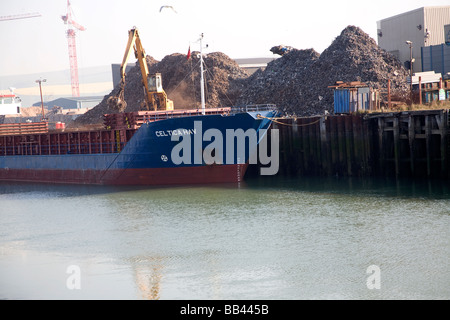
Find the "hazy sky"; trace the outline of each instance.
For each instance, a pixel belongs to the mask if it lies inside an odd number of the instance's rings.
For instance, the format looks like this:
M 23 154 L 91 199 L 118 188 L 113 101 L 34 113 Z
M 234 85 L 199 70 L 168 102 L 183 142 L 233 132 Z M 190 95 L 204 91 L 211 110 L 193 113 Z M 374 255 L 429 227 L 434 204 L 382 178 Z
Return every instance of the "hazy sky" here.
M 192 50 L 198 50 L 200 46 L 196 42 L 201 32 L 205 34 L 204 43 L 209 45 L 205 53 L 219 51 L 233 58 L 262 57 L 271 57 L 270 47 L 282 44 L 301 49 L 313 48 L 321 53 L 347 25 L 357 25 L 376 40 L 376 21 L 425 6 L 449 5 L 449 0 L 386 0 L 368 1 L 354 0 L 322 1 L 278 0 L 223 0 L 71 0 L 76 21 L 87 29 L 77 33 L 78 63 L 79 68 L 108 65 L 122 61 L 128 35 L 127 31 L 135 25 L 139 30 L 146 53 L 160 61 L 164 56 L 177 52 L 186 54 L 190 44 Z M 60 16 L 66 13 L 67 0 L 0 0 L 0 16 L 39 12 L 41 17 L 17 20 L 0 21 L 0 34 L 3 42 L 0 51 L 0 75 L 16 75 L 68 69 L 69 65 L 67 38 L 65 34 L 66 28 Z M 169 9 L 159 10 L 162 5 L 172 5 L 177 13 Z

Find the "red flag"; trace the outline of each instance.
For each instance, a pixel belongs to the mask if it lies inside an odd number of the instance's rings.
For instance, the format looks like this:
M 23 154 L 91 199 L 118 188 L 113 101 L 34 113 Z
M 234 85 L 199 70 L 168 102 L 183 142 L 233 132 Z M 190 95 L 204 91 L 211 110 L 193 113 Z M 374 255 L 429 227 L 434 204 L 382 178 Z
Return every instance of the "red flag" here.
M 189 60 L 191 56 L 191 54 L 190 45 L 188 51 L 187 56 L 187 60 Z

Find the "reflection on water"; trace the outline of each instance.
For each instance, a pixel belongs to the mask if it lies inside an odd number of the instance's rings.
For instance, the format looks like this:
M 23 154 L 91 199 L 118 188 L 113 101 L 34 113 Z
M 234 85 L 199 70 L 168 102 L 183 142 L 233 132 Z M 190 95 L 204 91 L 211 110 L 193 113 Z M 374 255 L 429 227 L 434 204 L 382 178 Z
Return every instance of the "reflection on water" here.
M 136 285 L 137 285 L 141 294 L 141 298 L 148 300 L 160 300 L 160 289 L 161 281 L 163 270 L 163 263 L 160 258 L 148 257 L 150 258 L 138 258 L 130 259 L 129 262 L 133 270 L 133 274 L 135 278 Z
M 0 183 L 0 298 L 7 299 L 283 299 L 450 299 L 450 263 L 448 259 L 450 251 L 450 190 L 448 182 L 428 181 L 364 179 L 311 178 L 289 179 L 277 177 L 249 180 L 239 185 L 191 186 L 156 188 L 39 185 Z M 69 275 L 66 271 L 69 265 L 78 265 L 81 271 L 81 290 L 69 290 L 65 284 Z M 366 269 L 375 264 L 381 271 L 381 289 L 368 289 L 366 281 L 369 276 Z

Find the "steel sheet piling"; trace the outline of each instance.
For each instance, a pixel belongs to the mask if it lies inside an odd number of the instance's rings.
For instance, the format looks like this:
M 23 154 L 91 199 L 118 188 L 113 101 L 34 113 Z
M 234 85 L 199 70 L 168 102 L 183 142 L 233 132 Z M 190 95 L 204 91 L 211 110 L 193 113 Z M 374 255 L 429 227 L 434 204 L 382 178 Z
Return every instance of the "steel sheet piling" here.
M 417 111 L 365 114 L 337 115 L 331 115 L 303 118 L 278 120 L 282 124 L 274 124 L 273 128 L 280 131 L 280 173 L 295 176 L 309 175 L 330 176 L 384 176 L 401 177 L 399 176 L 449 178 L 450 147 L 448 110 L 430 110 L 428 111 Z

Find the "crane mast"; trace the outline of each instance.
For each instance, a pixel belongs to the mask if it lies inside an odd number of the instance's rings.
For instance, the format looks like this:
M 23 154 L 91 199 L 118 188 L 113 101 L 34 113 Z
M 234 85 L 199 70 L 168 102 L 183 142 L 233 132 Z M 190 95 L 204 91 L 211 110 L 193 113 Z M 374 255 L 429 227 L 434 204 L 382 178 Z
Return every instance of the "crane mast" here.
M 68 27 L 66 34 L 68 39 L 68 47 L 70 67 L 71 82 L 72 94 L 73 97 L 79 97 L 80 95 L 79 89 L 78 68 L 77 60 L 76 39 L 76 33 L 75 29 L 82 31 L 86 29 L 71 18 L 73 14 L 69 0 L 67 0 L 67 11 L 66 15 L 60 17 Z
M 21 14 L 4 16 L 0 16 L 0 21 L 13 20 L 31 18 L 35 17 L 39 17 L 42 15 L 39 13 L 24 13 L 26 14 Z

